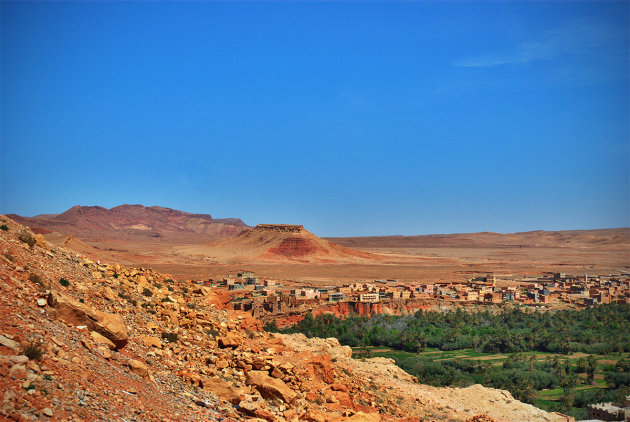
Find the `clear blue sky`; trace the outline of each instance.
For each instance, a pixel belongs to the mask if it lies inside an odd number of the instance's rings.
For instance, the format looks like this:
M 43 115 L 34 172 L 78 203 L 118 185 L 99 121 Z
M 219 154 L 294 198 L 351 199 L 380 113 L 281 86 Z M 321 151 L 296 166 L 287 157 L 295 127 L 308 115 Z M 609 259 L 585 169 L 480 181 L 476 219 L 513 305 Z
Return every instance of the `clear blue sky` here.
M 240 217 L 247 223 L 298 223 L 323 236 L 580 229 L 630 226 L 629 69 L 629 2 L 252 2 L 136 2 L 1 2 L 1 212 L 28 215 L 61 212 L 76 204 L 111 207 L 125 203 L 163 206 L 222 217 Z

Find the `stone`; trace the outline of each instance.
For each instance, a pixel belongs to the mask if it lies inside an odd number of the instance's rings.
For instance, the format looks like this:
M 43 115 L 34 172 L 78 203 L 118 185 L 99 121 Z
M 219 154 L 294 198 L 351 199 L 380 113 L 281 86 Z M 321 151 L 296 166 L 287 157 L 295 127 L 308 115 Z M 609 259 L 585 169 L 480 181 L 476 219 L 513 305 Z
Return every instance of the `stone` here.
M 0 335 L 0 345 L 1 345 L 10 349 L 16 352 L 20 351 L 20 344 L 11 339 L 3 335 Z
M 335 382 L 334 375 L 334 371 L 331 363 L 329 354 L 327 359 L 322 356 L 317 356 L 312 359 L 309 363 L 313 365 L 315 372 L 321 376 L 323 381 L 327 383 L 327 384 L 331 384 Z
M 131 370 L 135 373 L 143 377 L 149 377 L 150 374 L 148 369 L 146 365 L 143 363 L 137 360 L 133 359 L 129 361 L 128 365 Z
M 112 314 L 99 311 L 79 302 L 68 296 L 57 292 L 51 292 L 48 297 L 48 304 L 56 309 L 58 318 L 70 324 L 77 326 L 81 326 L 85 325 L 91 331 L 95 331 L 102 335 L 111 341 L 117 349 L 124 347 L 127 343 L 129 339 L 124 321 L 120 315 Z
M 105 287 L 105 288 L 103 291 L 102 296 L 106 299 L 111 301 L 116 299 L 116 295 L 114 291 L 109 287 Z
M 35 238 L 36 245 L 44 249 L 48 249 L 48 244 L 45 238 L 42 234 L 37 234 L 36 233 Z
M 46 299 L 40 298 L 41 299 L 37 299 L 37 305 L 40 307 L 45 307 L 47 303 Z
M 90 334 L 91 337 L 97 345 L 104 345 L 111 349 L 115 349 L 116 347 L 114 343 L 112 341 L 95 331 L 92 331 Z
M 11 377 L 15 379 L 22 380 L 27 378 L 28 374 L 24 365 L 18 364 L 14 364 L 9 371 L 9 377 Z
M 53 411 L 49 408 L 45 408 L 41 410 L 42 414 L 48 417 L 52 417 L 53 415 Z
M 266 371 L 250 371 L 247 375 L 245 384 L 254 386 L 261 394 L 265 398 L 279 398 L 287 403 L 291 403 L 296 397 L 297 393 L 287 386 L 282 380 L 270 377 Z
M 219 337 L 217 339 L 218 344 L 220 348 L 237 348 L 242 342 L 241 336 L 234 332 L 228 332 L 225 336 Z
M 254 416 L 256 416 L 255 412 L 258 410 L 258 406 L 255 403 L 246 401 L 242 400 L 244 401 L 240 401 L 238 405 L 241 412 L 247 415 Z
M 156 337 L 152 336 L 146 336 L 142 337 L 142 342 L 145 346 L 150 347 L 162 348 L 162 343 L 160 339 Z
M 345 385 L 340 383 L 336 383 L 331 385 L 331 389 L 335 391 L 349 392 L 348 391 L 348 387 Z
M 229 365 L 228 361 L 224 359 L 217 359 L 215 363 L 216 368 L 219 369 L 227 368 Z
M 307 413 L 304 415 L 303 419 L 308 421 L 311 422 L 327 422 L 328 419 L 327 419 L 325 414 L 319 411 L 313 409 L 309 409 Z
M 26 364 L 29 360 L 30 359 L 26 356 L 22 355 L 17 355 L 19 356 L 10 356 L 9 359 L 12 362 L 16 364 Z
M 110 359 L 112 356 L 112 355 L 109 348 L 105 346 L 101 345 L 102 346 L 98 346 L 97 349 L 99 353 L 102 357 L 106 359 Z
M 200 385 L 204 391 L 208 391 L 213 393 L 225 400 L 235 405 L 241 401 L 241 396 L 243 395 L 239 389 L 235 388 L 232 384 L 221 379 L 216 377 L 201 377 L 200 381 Z
M 379 414 L 377 413 L 370 413 L 358 412 L 346 419 L 346 421 L 351 422 L 380 422 L 381 418 Z

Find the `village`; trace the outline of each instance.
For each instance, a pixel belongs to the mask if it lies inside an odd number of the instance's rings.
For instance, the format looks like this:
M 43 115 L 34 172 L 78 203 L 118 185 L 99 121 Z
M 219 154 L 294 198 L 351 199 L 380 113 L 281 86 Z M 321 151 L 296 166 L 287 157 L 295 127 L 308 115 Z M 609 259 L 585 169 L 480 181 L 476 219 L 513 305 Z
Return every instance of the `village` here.
M 441 281 L 425 284 L 402 283 L 397 280 L 380 280 L 356 282 L 339 286 L 314 287 L 289 285 L 281 280 L 262 278 L 249 271 L 243 271 L 236 274 L 231 274 L 219 281 L 211 280 L 205 283 L 220 289 L 226 289 L 231 295 L 230 305 L 234 310 L 250 312 L 254 317 L 262 318 L 272 315 L 290 314 L 294 315 L 311 311 L 319 313 L 333 307 L 363 315 L 383 312 L 383 308 L 396 311 L 431 308 L 437 306 L 448 306 L 499 305 L 506 302 L 543 308 L 558 306 L 586 307 L 598 304 L 621 303 L 630 303 L 630 275 L 625 273 L 601 275 L 571 275 L 563 273 L 545 273 L 537 277 L 518 277 L 490 274 L 482 275 L 460 282 L 449 282 Z

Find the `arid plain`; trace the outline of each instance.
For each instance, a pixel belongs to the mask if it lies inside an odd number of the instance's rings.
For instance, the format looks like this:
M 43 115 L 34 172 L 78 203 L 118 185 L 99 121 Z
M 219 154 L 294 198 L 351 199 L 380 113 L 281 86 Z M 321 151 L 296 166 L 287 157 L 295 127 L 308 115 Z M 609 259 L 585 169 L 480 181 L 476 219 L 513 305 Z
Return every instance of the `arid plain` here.
M 308 221 L 304 228 L 293 232 L 281 232 L 250 227 L 237 219 L 214 219 L 208 215 L 191 214 L 166 208 L 125 205 L 108 210 L 98 207 L 75 207 L 62 214 L 39 216 L 32 218 L 13 217 L 23 224 L 44 233 L 48 240 L 106 260 L 154 268 L 179 278 L 196 279 L 218 278 L 245 268 L 261 276 L 314 284 L 334 284 L 357 280 L 392 279 L 417 282 L 462 280 L 478 274 L 493 273 L 497 275 L 535 275 L 545 272 L 590 273 L 630 272 L 630 228 L 565 231 L 538 231 L 504 234 L 487 232 L 462 234 L 333 238 L 323 239 L 308 231 Z

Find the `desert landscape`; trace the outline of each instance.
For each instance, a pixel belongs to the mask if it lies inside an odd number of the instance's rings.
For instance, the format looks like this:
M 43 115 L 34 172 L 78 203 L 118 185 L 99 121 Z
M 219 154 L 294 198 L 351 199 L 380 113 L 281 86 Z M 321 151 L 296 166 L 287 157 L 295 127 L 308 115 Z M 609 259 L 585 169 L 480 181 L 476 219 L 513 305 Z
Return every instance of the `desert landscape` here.
M 89 256 L 98 256 L 101 260 L 155 268 L 183 279 L 197 279 L 220 278 L 245 268 L 266 277 L 325 284 L 337 284 L 356 280 L 391 279 L 410 282 L 459 281 L 475 275 L 489 273 L 520 275 L 534 275 L 546 272 L 593 273 L 611 273 L 630 270 L 630 232 L 629 228 L 554 232 L 540 231 L 506 234 L 496 233 L 338 238 L 319 238 L 302 227 L 294 232 L 275 230 L 264 225 L 251 228 L 238 219 L 213 220 L 209 215 L 200 216 L 166 208 L 123 205 L 109 210 L 98 207 L 75 207 L 61 214 L 31 217 L 8 216 L 42 234 L 53 244 L 70 246 Z
M 589 0 L 547 1 L 0 1 L 0 422 L 60 421 L 183 422 L 630 422 L 630 62 L 630 2 Z

